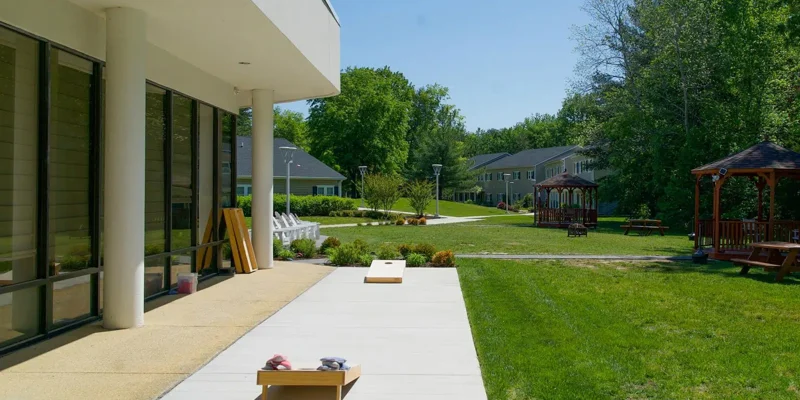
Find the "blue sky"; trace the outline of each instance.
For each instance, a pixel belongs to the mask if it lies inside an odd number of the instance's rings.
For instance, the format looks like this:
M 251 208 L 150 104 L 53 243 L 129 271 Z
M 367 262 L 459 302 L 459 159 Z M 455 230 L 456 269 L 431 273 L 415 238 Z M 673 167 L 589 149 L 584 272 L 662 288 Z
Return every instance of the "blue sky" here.
M 469 130 L 507 127 L 534 113 L 553 113 L 557 111 L 574 76 L 574 68 L 578 58 L 571 32 L 571 26 L 585 24 L 589 19 L 580 8 L 584 0 L 333 0 L 332 4 L 341 21 L 341 67 L 358 66 L 380 67 L 388 64 L 392 70 L 402 72 L 416 87 L 436 83 L 450 88 L 451 102 L 461 109 Z M 308 114 L 305 101 L 279 105 Z

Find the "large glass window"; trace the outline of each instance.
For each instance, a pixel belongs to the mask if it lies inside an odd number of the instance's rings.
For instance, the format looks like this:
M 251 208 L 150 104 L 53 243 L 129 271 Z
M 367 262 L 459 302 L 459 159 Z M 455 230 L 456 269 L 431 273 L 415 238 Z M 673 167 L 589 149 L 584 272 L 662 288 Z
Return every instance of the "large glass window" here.
M 232 191 L 233 185 L 235 180 L 233 176 L 233 150 L 235 138 L 234 133 L 235 120 L 232 114 L 221 112 L 222 116 L 221 143 L 222 141 L 220 154 L 221 168 L 220 174 L 221 180 L 221 207 L 234 207 L 236 203 L 234 194 Z
M 159 254 L 165 251 L 165 241 L 166 223 L 165 212 L 166 208 L 165 189 L 165 167 L 164 146 L 167 135 L 167 125 L 166 116 L 167 96 L 165 90 L 149 84 L 146 87 L 146 123 L 145 184 L 145 256 Z
M 38 42 L 0 27 L 0 287 L 36 279 L 36 226 L 38 119 L 37 105 L 38 81 Z M 0 312 L 0 327 L 4 326 L 7 313 Z M 5 335 L 0 330 L 0 339 Z
M 171 202 L 172 217 L 171 250 L 177 250 L 190 247 L 192 243 L 191 237 L 193 198 L 193 189 L 192 140 L 192 115 L 193 101 L 183 96 L 173 95 L 172 153 Z

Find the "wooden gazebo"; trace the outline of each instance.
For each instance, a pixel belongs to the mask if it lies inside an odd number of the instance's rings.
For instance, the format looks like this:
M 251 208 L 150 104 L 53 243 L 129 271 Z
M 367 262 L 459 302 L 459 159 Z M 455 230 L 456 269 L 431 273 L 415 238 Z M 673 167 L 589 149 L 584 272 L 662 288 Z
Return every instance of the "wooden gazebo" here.
M 565 172 L 547 179 L 535 185 L 536 211 L 536 225 L 542 227 L 555 227 L 564 228 L 573 223 L 579 223 L 589 227 L 596 227 L 598 218 L 597 209 L 597 184 L 577 176 Z M 559 194 L 557 204 L 551 204 L 551 196 L 554 192 Z M 574 204 L 574 193 L 580 193 L 580 199 L 578 204 Z M 561 200 L 566 196 L 568 201 Z M 547 196 L 540 196 L 541 192 Z
M 711 258 L 726 260 L 749 253 L 749 247 L 752 242 L 775 241 L 791 241 L 796 234 L 795 230 L 800 229 L 800 221 L 783 221 L 775 219 L 775 189 L 779 181 L 784 178 L 800 179 L 800 153 L 789 150 L 768 141 L 764 141 L 745 150 L 709 164 L 693 169 L 692 173 L 696 176 L 695 201 L 695 248 L 705 248 Z M 752 220 L 722 220 L 720 201 L 721 189 L 726 180 L 734 176 L 750 177 L 758 190 L 758 203 L 757 218 Z M 713 216 L 711 220 L 700 220 L 700 196 L 701 180 L 705 175 L 712 178 L 714 192 L 713 207 Z M 769 217 L 764 219 L 763 200 L 763 193 L 766 186 L 770 187 Z

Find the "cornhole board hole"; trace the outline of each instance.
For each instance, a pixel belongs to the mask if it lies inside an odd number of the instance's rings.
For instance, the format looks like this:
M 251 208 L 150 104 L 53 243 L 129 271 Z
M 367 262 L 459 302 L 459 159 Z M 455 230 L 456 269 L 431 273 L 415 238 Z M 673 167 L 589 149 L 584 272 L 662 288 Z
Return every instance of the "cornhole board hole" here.
M 365 283 L 402 283 L 404 271 L 406 264 L 405 260 L 373 260 L 365 278 Z
M 268 400 L 268 388 L 270 385 L 277 386 L 336 386 L 336 400 L 341 400 L 343 386 L 347 385 L 361 376 L 361 369 L 360 365 L 352 365 L 349 370 L 343 371 L 319 371 L 314 368 L 305 368 L 289 370 L 259 370 L 257 373 L 257 385 L 263 386 L 261 400 Z

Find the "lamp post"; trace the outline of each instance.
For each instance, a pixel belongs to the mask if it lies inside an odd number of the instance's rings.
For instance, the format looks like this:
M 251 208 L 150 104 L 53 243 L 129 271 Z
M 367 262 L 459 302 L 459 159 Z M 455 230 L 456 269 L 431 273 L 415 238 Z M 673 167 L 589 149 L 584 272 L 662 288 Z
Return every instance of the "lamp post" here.
M 367 166 L 358 166 L 361 175 L 361 179 L 362 183 L 361 188 L 361 207 L 363 208 L 365 207 L 364 202 L 364 177 L 367 170 Z
M 432 164 L 432 165 L 436 179 L 436 208 L 435 217 L 439 218 L 439 177 L 442 166 L 441 164 Z
M 503 175 L 506 182 L 505 204 L 505 210 L 507 214 L 508 212 L 508 202 L 509 182 L 509 177 L 512 175 L 508 173 L 504 173 Z
M 290 213 L 290 167 L 293 160 L 293 155 L 297 147 L 282 146 L 278 149 L 282 150 L 284 161 L 286 164 L 286 214 L 289 215 Z

